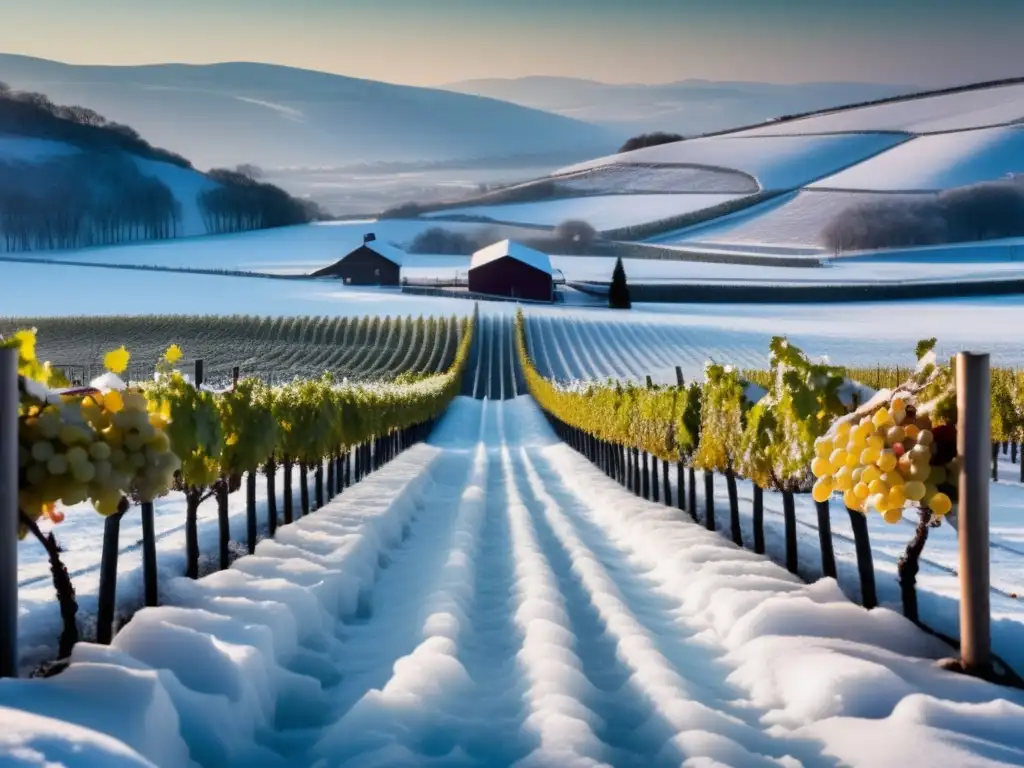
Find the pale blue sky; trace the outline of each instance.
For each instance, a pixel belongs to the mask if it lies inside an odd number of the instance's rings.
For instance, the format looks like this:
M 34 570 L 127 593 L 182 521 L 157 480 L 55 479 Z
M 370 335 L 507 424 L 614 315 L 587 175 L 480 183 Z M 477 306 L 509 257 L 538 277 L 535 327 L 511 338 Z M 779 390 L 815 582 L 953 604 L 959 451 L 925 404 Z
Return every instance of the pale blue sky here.
M 938 85 L 1024 74 L 1024 0 L 0 0 L 0 52 L 19 53 L 77 63 L 127 64 L 165 62 L 263 61 L 424 86 L 475 77 L 512 77 L 535 74 L 584 77 L 614 82 L 664 82 L 688 78 L 771 81 L 850 80 Z

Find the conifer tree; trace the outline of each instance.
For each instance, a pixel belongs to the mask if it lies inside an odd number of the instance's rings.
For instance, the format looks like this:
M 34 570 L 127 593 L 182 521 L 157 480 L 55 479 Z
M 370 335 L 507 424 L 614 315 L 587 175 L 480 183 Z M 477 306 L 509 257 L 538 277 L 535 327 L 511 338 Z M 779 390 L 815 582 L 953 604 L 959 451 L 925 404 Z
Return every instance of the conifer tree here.
M 621 257 L 618 257 L 613 272 L 609 295 L 609 307 L 615 309 L 627 309 L 631 308 L 631 302 L 627 280 Z

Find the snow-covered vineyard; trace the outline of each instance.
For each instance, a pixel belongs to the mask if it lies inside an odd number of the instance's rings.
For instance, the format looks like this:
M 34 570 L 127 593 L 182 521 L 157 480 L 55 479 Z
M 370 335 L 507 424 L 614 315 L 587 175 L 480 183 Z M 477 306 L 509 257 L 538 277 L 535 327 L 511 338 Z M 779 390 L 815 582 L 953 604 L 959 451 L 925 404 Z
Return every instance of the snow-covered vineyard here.
M 398 206 L 399 213 L 225 235 L 207 234 L 198 203 L 208 177 L 183 169 L 166 180 L 184 206 L 183 239 L 6 254 L 0 259 L 0 333 L 21 374 L 20 407 L 0 413 L 20 449 L 5 456 L 0 503 L 27 533 L 0 579 L 0 676 L 0 732 L 0 767 L 314 768 L 393 766 L 567 768 L 822 766 L 987 768 L 1024 765 L 1024 457 L 1019 450 L 1024 427 L 1024 242 L 1016 219 L 878 243 L 857 234 L 858 217 L 894 203 L 909 211 L 964 206 L 980 194 L 1021 201 L 1024 83 L 1017 80 L 767 122 L 757 127 L 615 153 L 454 200 Z M 492 301 L 467 278 L 478 247 L 507 237 L 543 251 L 544 302 Z M 989 353 L 993 377 L 968 397 L 944 363 L 963 349 Z M 346 277 L 338 265 L 364 250 L 374 241 L 393 253 L 388 280 Z M 0 139 L 0 157 L 47 157 L 68 147 Z M 633 291 L 630 311 L 607 309 L 613 271 Z M 970 584 L 983 584 L 989 610 L 960 613 Z M 987 546 L 965 555 L 979 523 L 987 513 Z M 499 295 L 524 300 L 511 271 Z M 83 386 L 105 369 L 117 386 Z M 982 645 L 993 657 L 962 674 Z M 875 394 L 915 371 L 906 390 Z M 563 239 L 565 224 L 590 233 Z M 59 383 L 42 360 L 69 374 Z
M 869 518 L 879 608 L 862 609 L 853 537 L 842 505 L 833 504 L 832 524 L 838 579 L 821 578 L 817 516 L 811 499 L 797 496 L 799 562 L 796 574 L 786 571 L 782 505 L 776 494 L 764 494 L 766 557 L 750 551 L 752 486 L 739 482 L 742 548 L 733 544 L 728 513 L 719 512 L 717 531 L 707 531 L 699 514 L 681 512 L 674 478 L 662 503 L 638 499 L 561 440 L 527 392 L 510 312 L 500 307 L 482 312 L 458 397 L 429 436 L 312 513 L 282 527 L 224 570 L 194 580 L 183 578 L 183 498 L 174 493 L 156 503 L 160 582 L 160 607 L 143 608 L 137 515 L 125 517 L 118 571 L 118 631 L 109 646 L 79 641 L 67 668 L 54 677 L 0 681 L 0 718 L 13 725 L 0 736 L 0 746 L 22 766 L 44 757 L 65 765 L 276 766 L 464 765 L 468 766 L 849 765 L 1017 765 L 1023 763 L 1024 692 L 939 670 L 951 646 L 902 616 L 895 564 L 914 528 Z M 527 320 L 526 342 L 544 374 L 560 380 L 669 378 L 678 364 L 690 375 L 712 351 L 678 324 L 559 319 L 540 311 Z M 1024 527 L 1016 519 L 1024 491 L 1007 459 L 992 492 L 992 650 L 1017 670 L 1024 669 L 1024 615 L 1016 596 L 1024 573 Z M 53 656 L 60 624 L 43 555 L 27 540 L 20 548 L 22 662 L 29 668 Z M 921 563 L 917 592 L 923 624 L 949 637 L 958 635 L 957 535 L 946 527 L 934 533 Z M 59 530 L 87 629 L 94 611 L 103 536 L 101 518 L 72 512 Z M 209 501 L 199 509 L 202 551 L 216 551 L 217 511 Z M 236 536 L 245 526 L 244 501 L 233 493 L 228 514 Z M 765 350 L 750 343 L 738 364 L 763 367 Z M 255 501 L 261 522 L 269 513 L 264 482 Z M 727 494 L 720 476 L 713 503 L 722 506 Z M 697 488 L 695 509 L 705 509 L 704 488 Z
M 781 568 L 621 489 L 555 437 L 534 404 L 522 398 L 505 402 L 458 399 L 434 435 L 318 512 L 281 530 L 230 569 L 197 581 L 175 580 L 173 604 L 140 611 L 108 647 L 78 644 L 69 670 L 51 679 L 3 682 L 4 749 L 13 755 L 58 754 L 73 765 L 498 765 L 972 765 L 1015 765 L 1024 760 L 1017 724 L 1024 715 L 1024 694 L 938 671 L 932 663 L 949 649 L 888 609 L 865 611 L 851 603 L 830 579 L 807 585 Z

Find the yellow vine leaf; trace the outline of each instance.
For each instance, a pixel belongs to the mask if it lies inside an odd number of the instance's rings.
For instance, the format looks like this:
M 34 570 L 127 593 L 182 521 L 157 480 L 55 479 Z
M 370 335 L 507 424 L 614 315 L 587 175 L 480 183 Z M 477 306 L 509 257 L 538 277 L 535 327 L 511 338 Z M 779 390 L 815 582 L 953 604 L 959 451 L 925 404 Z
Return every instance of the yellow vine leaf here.
M 165 352 L 164 358 L 166 362 L 172 365 L 183 357 L 183 353 L 180 347 L 176 344 L 171 344 Z
M 225 441 L 226 446 L 232 446 L 237 444 L 239 439 L 237 434 L 229 435 Z
M 19 356 L 25 361 L 34 361 L 36 357 L 36 334 L 34 330 L 20 330 L 15 333 L 14 338 L 19 342 Z
M 122 374 L 126 369 L 131 356 L 123 345 L 121 347 L 106 354 L 104 358 L 104 364 L 107 369 L 115 374 Z

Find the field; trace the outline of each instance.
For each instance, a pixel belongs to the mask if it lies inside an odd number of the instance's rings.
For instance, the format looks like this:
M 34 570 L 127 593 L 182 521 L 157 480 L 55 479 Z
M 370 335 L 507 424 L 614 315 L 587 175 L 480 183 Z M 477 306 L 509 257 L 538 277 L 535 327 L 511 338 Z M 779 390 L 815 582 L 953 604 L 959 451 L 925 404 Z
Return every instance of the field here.
M 188 360 L 203 359 L 207 381 L 229 381 L 234 367 L 239 367 L 242 376 L 256 376 L 272 382 L 298 377 L 315 377 L 328 370 L 339 379 L 388 380 L 400 373 L 440 373 L 451 365 L 459 339 L 456 318 L 345 317 L 171 316 L 154 315 L 142 317 L 0 318 L 0 335 L 7 335 L 20 328 L 36 327 L 39 335 L 38 353 L 71 376 L 87 382 L 102 372 L 103 354 L 124 344 L 137 362 L 131 373 L 141 379 L 152 377 L 152 367 L 172 341 L 188 352 Z
M 466 216 L 483 216 L 498 222 L 547 226 L 555 226 L 566 220 L 584 220 L 599 230 L 609 230 L 637 225 L 698 211 L 737 199 L 740 195 L 694 193 L 690 194 L 650 194 L 600 195 L 551 200 L 545 202 L 508 204 L 448 209 L 432 217 Z
M 822 190 L 805 190 L 781 196 L 734 214 L 674 233 L 658 236 L 651 241 L 663 245 L 677 244 L 697 248 L 705 246 L 739 246 L 753 252 L 766 247 L 777 253 L 797 255 L 825 254 L 822 232 L 829 222 L 843 211 L 853 206 L 893 199 L 893 195 L 871 192 L 849 192 Z
M 905 100 L 884 104 L 834 112 L 755 128 L 732 135 L 757 137 L 867 131 L 903 131 L 920 134 L 945 132 L 1006 125 L 1018 122 L 1024 114 L 1024 84 L 1012 84 L 1003 86 Z
M 813 183 L 810 188 L 877 191 L 934 191 L 1001 179 L 1024 172 L 1024 130 L 1019 127 L 1005 127 L 917 137 L 876 157 Z
M 896 134 L 851 133 L 844 135 L 820 136 L 783 136 L 752 140 L 723 136 L 693 139 L 600 158 L 562 169 L 556 173 L 561 174 L 625 165 L 694 165 L 723 170 L 733 170 L 754 177 L 762 190 L 789 190 L 803 185 L 870 157 L 902 142 L 907 137 Z

